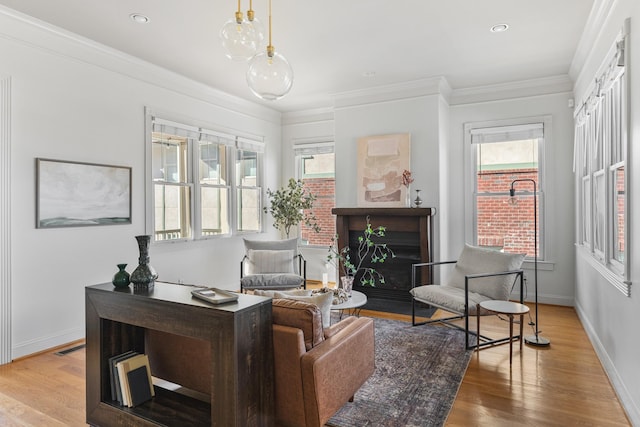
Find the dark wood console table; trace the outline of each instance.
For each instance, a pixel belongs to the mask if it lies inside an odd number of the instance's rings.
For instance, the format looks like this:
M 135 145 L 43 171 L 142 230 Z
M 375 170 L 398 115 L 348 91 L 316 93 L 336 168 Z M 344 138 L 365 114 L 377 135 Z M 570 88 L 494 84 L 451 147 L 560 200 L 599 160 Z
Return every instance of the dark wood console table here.
M 86 423 L 96 426 L 272 426 L 274 422 L 273 355 L 271 304 L 270 298 L 239 294 L 239 301 L 220 305 L 214 305 L 192 298 L 190 292 L 193 287 L 157 282 L 152 290 L 146 294 L 134 293 L 132 289 L 116 290 L 110 282 L 85 288 L 86 314 Z M 211 348 L 210 375 L 210 402 L 205 402 L 157 386 L 155 398 L 134 408 L 123 407 L 111 399 L 108 358 L 129 350 L 145 353 L 145 334 L 149 329 L 201 340 Z M 199 369 L 199 366 L 185 366 L 185 369 Z M 181 348 L 173 348 L 176 354 L 181 352 Z
M 366 226 L 367 216 L 373 227 L 382 226 L 386 227 L 386 236 L 382 239 L 396 254 L 396 258 L 387 260 L 384 264 L 370 265 L 385 276 L 385 285 L 376 285 L 375 288 L 359 286 L 357 279 L 354 283 L 354 288 L 372 297 L 403 300 L 411 300 L 408 291 L 411 287 L 411 264 L 416 263 L 433 261 L 433 217 L 436 213 L 435 208 L 333 208 L 332 213 L 336 215 L 336 232 L 338 236 L 338 244 L 340 248 L 351 246 L 353 251 L 357 245 L 357 236 L 361 235 Z M 423 269 L 422 283 L 432 283 L 429 269 Z

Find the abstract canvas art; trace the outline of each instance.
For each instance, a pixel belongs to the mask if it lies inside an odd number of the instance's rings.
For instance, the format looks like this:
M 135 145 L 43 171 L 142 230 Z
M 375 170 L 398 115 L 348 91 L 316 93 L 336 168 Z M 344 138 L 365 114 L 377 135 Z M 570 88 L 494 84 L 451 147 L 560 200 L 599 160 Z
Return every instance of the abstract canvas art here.
M 404 134 L 395 134 L 363 137 L 358 139 L 357 196 L 357 204 L 361 207 L 404 207 L 405 203 L 407 187 L 402 184 L 402 171 L 410 169 L 410 134 Z
M 121 224 L 131 223 L 131 167 L 126 167 L 37 158 L 36 163 L 36 205 L 36 228 L 70 227 Z

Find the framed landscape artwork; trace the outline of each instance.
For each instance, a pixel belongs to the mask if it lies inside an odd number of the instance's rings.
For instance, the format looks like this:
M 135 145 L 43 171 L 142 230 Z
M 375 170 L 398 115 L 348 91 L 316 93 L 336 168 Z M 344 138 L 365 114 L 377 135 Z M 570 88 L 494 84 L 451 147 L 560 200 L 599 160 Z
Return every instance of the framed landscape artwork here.
M 36 228 L 47 228 L 126 224 L 131 224 L 131 168 L 128 167 L 36 158 Z
M 402 183 L 403 170 L 410 170 L 410 133 L 396 134 L 363 137 L 358 139 L 357 168 L 357 204 L 361 207 L 404 207 L 407 189 Z

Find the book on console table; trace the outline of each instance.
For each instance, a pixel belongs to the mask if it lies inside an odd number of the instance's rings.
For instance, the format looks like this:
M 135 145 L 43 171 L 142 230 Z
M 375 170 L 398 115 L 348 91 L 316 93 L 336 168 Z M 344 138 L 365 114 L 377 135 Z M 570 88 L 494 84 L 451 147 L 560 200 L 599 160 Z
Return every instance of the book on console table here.
M 130 407 L 134 407 L 149 400 L 153 397 L 152 390 L 153 392 L 153 385 L 150 381 L 150 377 L 148 371 L 148 365 L 143 365 L 127 372 L 127 378 L 128 390 L 130 398 Z
M 147 376 L 147 390 L 151 396 L 155 395 L 151 378 L 151 374 L 148 356 L 144 354 L 139 354 L 121 361 L 116 364 L 117 371 L 119 376 L 121 389 L 123 397 L 123 406 L 134 407 L 132 398 L 131 387 L 128 374 L 132 371 L 142 367 L 144 368 Z
M 120 382 L 118 372 L 116 367 L 117 363 L 138 354 L 133 351 L 127 351 L 127 352 L 113 356 L 108 359 L 109 368 L 111 384 L 111 400 L 116 401 L 122 405 L 123 403 Z

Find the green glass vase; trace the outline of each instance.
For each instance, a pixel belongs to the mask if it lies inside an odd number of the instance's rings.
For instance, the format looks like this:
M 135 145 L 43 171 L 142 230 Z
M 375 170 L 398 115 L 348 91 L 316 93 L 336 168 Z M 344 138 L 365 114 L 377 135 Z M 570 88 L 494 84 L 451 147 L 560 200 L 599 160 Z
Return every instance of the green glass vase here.
M 129 286 L 130 282 L 130 275 L 125 269 L 128 264 L 116 264 L 119 270 L 113 277 L 112 281 L 113 285 L 117 288 L 124 288 Z

